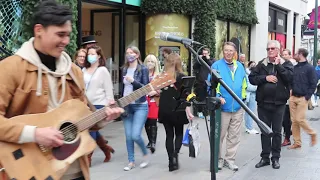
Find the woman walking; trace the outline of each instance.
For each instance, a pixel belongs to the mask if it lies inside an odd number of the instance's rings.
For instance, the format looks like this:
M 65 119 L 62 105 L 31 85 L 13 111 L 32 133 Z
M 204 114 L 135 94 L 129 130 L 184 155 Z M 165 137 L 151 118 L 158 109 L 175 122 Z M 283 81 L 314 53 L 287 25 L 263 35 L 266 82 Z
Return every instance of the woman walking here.
M 89 101 L 94 105 L 96 109 L 100 109 L 104 107 L 105 104 L 109 104 L 107 103 L 114 100 L 113 89 L 111 77 L 109 72 L 105 66 L 105 58 L 102 52 L 102 49 L 98 46 L 94 46 L 87 49 L 87 57 L 84 63 L 83 73 L 84 75 L 84 79 L 86 90 L 86 95 Z M 100 131 L 90 131 L 91 136 L 95 139 L 97 144 L 102 151 L 105 155 L 104 163 L 110 161 L 111 157 L 111 153 L 114 153 L 114 149 L 106 144 L 106 142 L 99 132 Z M 91 159 L 93 152 L 88 155 L 89 159 L 90 167 L 91 165 Z
M 252 85 L 249 81 L 248 83 L 247 92 L 246 93 L 247 95 L 246 100 L 246 104 L 251 111 L 255 113 L 257 108 L 256 95 L 257 86 Z M 247 113 L 245 113 L 244 117 L 245 121 L 246 133 L 251 134 L 259 134 L 259 132 L 255 129 L 253 127 L 253 120 L 249 114 Z M 253 61 L 250 61 L 248 64 L 248 68 L 246 68 L 246 73 L 247 79 L 251 72 L 251 69 L 255 67 L 256 65 L 257 64 Z
M 153 153 L 155 152 L 157 136 L 157 124 L 158 114 L 159 94 L 157 91 L 153 91 L 148 94 L 147 98 L 148 104 L 149 109 L 146 123 L 145 124 L 145 130 L 148 137 L 149 142 L 148 142 L 147 146 L 151 151 Z M 149 69 L 149 81 L 151 82 L 155 76 L 156 77 L 159 73 L 159 68 L 158 59 L 153 55 L 151 54 L 146 57 L 144 62 L 145 66 Z
M 141 164 L 140 163 L 140 168 L 145 168 L 148 164 L 148 153 L 144 141 L 141 136 L 142 130 L 145 124 L 147 118 L 148 110 L 148 105 L 147 100 L 145 95 L 137 100 L 130 103 L 125 109 L 126 113 L 123 117 L 123 121 L 125 130 L 126 142 L 129 164 L 123 170 L 128 171 L 135 167 L 134 146 L 134 141 L 139 146 L 143 154 L 143 160 Z M 149 83 L 149 72 L 147 68 L 143 65 L 140 59 L 140 52 L 138 48 L 134 46 L 132 46 L 126 49 L 126 60 L 123 69 L 122 68 L 123 82 L 122 95 L 126 96 L 138 89 Z
M 192 120 L 193 116 L 190 110 L 190 107 L 186 107 L 185 112 L 184 110 L 174 112 L 175 107 L 176 109 L 177 101 L 172 98 L 175 97 L 179 97 L 179 94 L 182 83 L 182 77 L 184 76 L 181 65 L 181 59 L 179 55 L 175 53 L 171 53 L 165 60 L 164 65 L 164 71 L 170 74 L 174 74 L 176 78 L 176 83 L 166 88 L 164 88 L 160 94 L 159 111 L 159 122 L 163 124 L 165 129 L 166 135 L 166 148 L 168 156 L 169 162 L 169 171 L 173 171 L 179 169 L 178 154 L 180 150 L 182 145 L 183 133 L 183 129 L 184 125 L 189 123 L 188 119 Z

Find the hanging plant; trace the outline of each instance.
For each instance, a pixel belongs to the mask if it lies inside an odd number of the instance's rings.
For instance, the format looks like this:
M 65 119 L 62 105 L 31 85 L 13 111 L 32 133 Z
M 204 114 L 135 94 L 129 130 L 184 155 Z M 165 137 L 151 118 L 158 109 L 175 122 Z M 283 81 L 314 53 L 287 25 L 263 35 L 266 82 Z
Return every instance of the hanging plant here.
M 22 8 L 23 17 L 22 26 L 22 32 L 21 39 L 19 39 L 19 45 L 31 38 L 33 35 L 32 19 L 34 10 L 38 5 L 41 0 L 25 0 L 27 1 L 23 1 Z M 58 0 L 56 1 L 66 5 L 68 5 L 72 9 L 73 15 L 72 32 L 70 36 L 70 42 L 68 46 L 66 47 L 66 51 L 71 57 L 75 54 L 77 47 L 77 35 L 78 31 L 77 30 L 76 23 L 75 23 L 78 19 L 77 14 L 78 16 L 77 5 L 78 0 Z

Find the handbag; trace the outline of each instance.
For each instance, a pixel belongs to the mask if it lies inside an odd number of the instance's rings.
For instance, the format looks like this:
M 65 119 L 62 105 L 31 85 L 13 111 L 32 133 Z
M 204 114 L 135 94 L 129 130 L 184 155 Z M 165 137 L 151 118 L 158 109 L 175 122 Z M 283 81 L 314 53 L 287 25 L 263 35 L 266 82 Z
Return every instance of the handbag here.
M 157 102 L 151 102 L 151 99 L 148 95 L 147 97 L 148 105 L 149 109 L 148 107 L 148 113 L 147 118 L 150 119 L 158 119 L 158 114 L 159 108 L 156 103 Z
M 189 129 L 189 157 L 195 158 L 198 157 L 198 156 L 200 152 L 200 140 L 199 125 L 198 123 L 192 124 L 191 122 L 191 126 L 187 129 Z
M 189 145 L 189 131 L 190 131 L 189 127 L 188 127 L 185 132 L 184 137 L 182 143 L 183 145 L 188 147 Z

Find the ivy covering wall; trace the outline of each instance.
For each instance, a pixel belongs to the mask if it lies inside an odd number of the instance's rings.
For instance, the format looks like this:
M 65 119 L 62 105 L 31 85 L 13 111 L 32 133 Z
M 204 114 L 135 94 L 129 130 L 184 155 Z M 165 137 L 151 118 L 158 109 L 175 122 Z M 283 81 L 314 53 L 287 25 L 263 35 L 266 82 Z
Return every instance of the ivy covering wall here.
M 215 49 L 215 22 L 217 18 L 224 20 L 228 20 L 240 23 L 250 24 L 254 24 L 258 23 L 255 10 L 255 0 L 163 0 L 159 1 L 153 0 L 142 0 L 141 8 L 144 13 L 148 15 L 152 14 L 163 13 L 173 13 L 184 14 L 192 16 L 195 20 L 193 36 L 194 40 L 202 43 L 208 45 L 210 49 Z M 212 51 L 212 55 L 214 56 L 214 51 Z
M 26 41 L 33 36 L 32 17 L 35 10 L 35 9 L 41 0 L 25 0 L 27 1 L 23 1 L 22 8 L 22 26 L 22 37 L 19 42 L 21 46 L 21 44 Z M 63 4 L 70 6 L 73 12 L 72 32 L 70 36 L 70 42 L 68 46 L 66 48 L 67 53 L 72 57 L 75 53 L 77 48 L 77 36 L 78 30 L 77 32 L 76 22 L 78 18 L 77 7 L 77 0 L 57 0 L 57 2 L 61 2 Z

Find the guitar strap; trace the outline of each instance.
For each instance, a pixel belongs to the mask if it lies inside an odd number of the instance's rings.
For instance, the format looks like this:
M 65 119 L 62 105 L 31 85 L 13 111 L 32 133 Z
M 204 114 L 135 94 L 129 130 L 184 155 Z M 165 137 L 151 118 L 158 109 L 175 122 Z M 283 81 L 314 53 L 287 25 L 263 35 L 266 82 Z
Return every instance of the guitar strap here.
M 69 74 L 72 78 L 75 83 L 81 91 L 83 90 L 82 89 L 78 80 L 75 76 L 72 70 L 72 68 L 69 73 Z M 95 106 L 90 102 L 85 93 L 84 91 L 83 94 L 84 92 L 84 96 L 87 102 L 89 107 L 92 112 L 95 112 L 96 110 Z

